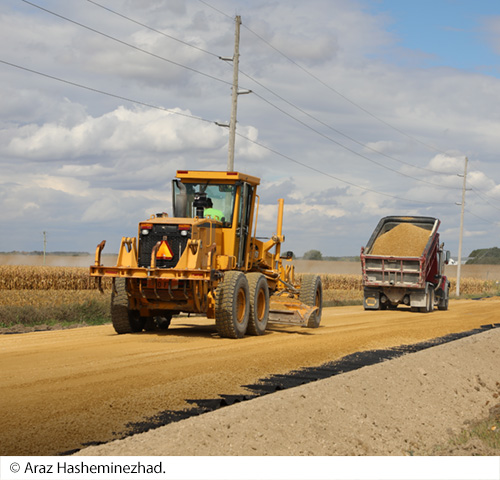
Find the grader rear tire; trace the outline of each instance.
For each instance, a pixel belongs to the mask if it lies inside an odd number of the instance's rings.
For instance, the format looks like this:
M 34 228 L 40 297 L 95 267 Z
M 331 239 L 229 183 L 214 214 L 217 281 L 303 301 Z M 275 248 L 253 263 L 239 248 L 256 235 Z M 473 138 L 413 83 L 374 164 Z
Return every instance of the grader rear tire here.
M 309 306 L 317 306 L 318 310 L 310 316 L 307 325 L 310 328 L 318 328 L 320 324 L 322 312 L 322 284 L 320 276 L 311 274 L 309 275 L 304 275 L 300 289 L 299 298 L 302 302 Z
M 218 286 L 216 291 L 215 312 L 216 327 L 218 332 L 221 337 L 230 338 L 242 338 L 246 333 L 249 320 L 249 285 L 246 277 L 242 272 L 236 271 L 229 271 L 224 274 L 224 279 Z
M 145 319 L 140 317 L 138 313 L 130 310 L 125 278 L 115 278 L 111 296 L 111 318 L 114 329 L 119 334 L 133 333 L 142 331 L 145 324 Z
M 269 289 L 265 276 L 259 273 L 250 273 L 246 275 L 249 285 L 249 301 L 250 305 L 249 320 L 247 330 L 247 334 L 252 335 L 264 335 L 268 323 L 270 303 L 269 302 Z

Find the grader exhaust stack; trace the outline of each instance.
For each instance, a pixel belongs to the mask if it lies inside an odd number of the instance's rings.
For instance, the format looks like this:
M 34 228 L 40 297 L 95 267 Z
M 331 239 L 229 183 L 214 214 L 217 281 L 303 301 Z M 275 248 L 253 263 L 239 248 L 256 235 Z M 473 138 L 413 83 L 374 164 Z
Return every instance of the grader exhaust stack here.
M 174 218 L 162 213 L 139 223 L 137 237 L 122 239 L 117 265 L 113 267 L 101 266 L 101 255 L 105 242 L 101 242 L 96 249 L 95 265 L 90 267 L 90 275 L 99 278 L 112 277 L 111 314 L 116 333 L 127 333 L 168 327 L 172 319 L 181 313 L 204 315 L 215 320 L 217 330 L 221 337 L 240 338 L 246 334 L 263 335 L 270 322 L 301 325 L 315 329 L 320 324 L 322 309 L 322 283 L 318 275 L 305 275 L 301 284 L 296 283 L 293 265 L 284 266 L 283 260 L 290 260 L 294 254 L 287 252 L 283 259 L 281 248 L 284 238 L 282 231 L 284 206 L 283 198 L 278 201 L 277 231 L 268 241 L 261 241 L 255 236 L 258 205 L 257 187 L 260 182 L 258 178 L 237 172 L 178 171 L 172 185 Z

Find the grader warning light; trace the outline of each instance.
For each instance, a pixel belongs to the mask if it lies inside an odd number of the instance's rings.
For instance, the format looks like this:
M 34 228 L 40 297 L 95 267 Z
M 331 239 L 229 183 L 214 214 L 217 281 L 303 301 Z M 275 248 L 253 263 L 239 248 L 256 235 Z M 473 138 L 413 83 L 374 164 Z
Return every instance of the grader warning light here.
M 211 172 L 179 170 L 172 184 L 173 217 L 163 214 L 140 223 L 137 238 L 123 237 L 116 267 L 106 267 L 101 264 L 101 253 L 105 243 L 101 241 L 96 250 L 95 265 L 90 267 L 90 275 L 97 278 L 112 277 L 111 314 L 113 325 L 117 333 L 128 333 L 157 328 L 167 328 L 172 318 L 182 313 L 204 315 L 215 320 L 217 331 L 221 337 L 240 338 L 247 334 L 264 335 L 268 323 L 292 324 L 315 328 L 320 325 L 322 310 L 322 285 L 319 275 L 305 275 L 301 284 L 295 281 L 294 266 L 283 262 L 293 258 L 293 252 L 280 253 L 284 239 L 282 231 L 284 200 L 278 200 L 277 231 L 266 241 L 256 238 L 256 224 L 258 205 L 257 189 L 261 179 L 238 172 Z M 208 215 L 214 210 L 221 212 L 216 215 Z

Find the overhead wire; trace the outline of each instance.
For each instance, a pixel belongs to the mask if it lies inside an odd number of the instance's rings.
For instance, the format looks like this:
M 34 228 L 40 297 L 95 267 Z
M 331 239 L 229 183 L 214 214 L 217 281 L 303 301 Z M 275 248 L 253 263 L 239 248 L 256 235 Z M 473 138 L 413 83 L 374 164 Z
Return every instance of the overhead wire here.
M 201 117 L 179 112 L 174 110 L 133 99 L 120 95 L 111 93 L 97 88 L 86 86 L 80 83 L 64 79 L 16 64 L 0 59 L 0 63 L 7 65 L 54 80 L 63 83 L 97 93 L 143 106 L 164 111 L 181 116 L 210 123 L 214 123 L 213 120 L 208 120 Z
M 83 28 L 98 34 L 113 41 L 121 44 L 145 54 L 146 54 L 158 59 L 188 70 L 198 74 L 227 85 L 232 86 L 232 82 L 221 79 L 210 74 L 200 71 L 188 66 L 184 65 L 151 52 L 124 41 L 93 28 L 76 21 L 38 5 L 27 0 L 22 0 L 23 2 L 52 15 L 58 17 Z
M 183 68 L 186 68 L 195 72 L 216 80 L 221 81 L 232 86 L 230 82 L 225 81 L 178 63 L 152 53 L 104 33 L 80 23 L 58 14 L 26 0 L 21 0 L 30 5 L 82 27 L 142 52 L 168 62 L 173 63 Z M 396 173 L 433 186 L 443 187 L 443 185 L 434 184 L 403 173 L 379 163 L 351 149 L 323 134 L 312 127 L 294 117 L 257 94 L 257 96 L 282 112 L 329 140 L 346 149 L 352 153 L 357 155 L 384 168 L 388 169 Z M 35 73 L 76 86 L 121 99 L 153 108 L 157 108 L 177 114 L 181 112 L 176 112 L 170 109 L 159 107 L 143 102 L 137 101 L 118 95 L 113 94 L 79 84 L 75 82 L 66 81 L 50 75 L 44 74 L 40 72 L 16 65 L 9 62 L 1 61 L 3 63 Z M 146 25 L 99 4 L 92 0 L 88 0 L 89 2 L 121 17 L 161 34 L 164 33 Z M 264 148 L 266 148 L 276 154 L 281 155 L 296 163 L 306 167 L 311 168 L 323 174 L 342 182 L 338 177 L 333 176 L 295 160 L 274 150 L 257 143 L 252 140 L 247 138 L 247 140 L 251 141 Z M 353 186 L 379 194 L 395 198 L 401 198 L 356 185 L 355 183 L 344 182 Z M 305 114 L 331 128 L 339 133 L 342 133 L 317 119 L 293 104 L 287 101 L 278 95 L 279 97 Z M 180 42 L 190 47 L 199 48 L 172 36 L 166 35 L 167 37 Z M 206 121 L 209 121 L 198 117 L 182 114 L 182 115 Z M 248 77 L 262 86 L 272 93 L 274 93 L 252 78 L 244 73 Z M 202 49 L 199 49 L 204 52 L 217 57 L 217 55 Z M 455 189 L 457 187 L 446 187 L 447 188 Z M 404 199 L 403 200 L 412 202 L 412 200 Z M 201 0 L 204 4 L 211 5 Z M 350 139 L 358 143 L 355 139 Z M 421 202 L 425 204 L 430 202 Z
M 254 91 L 253 92 L 256 96 L 270 105 L 282 113 L 288 116 L 302 125 L 330 141 L 352 153 L 370 162 L 399 175 L 433 186 L 450 189 L 459 189 L 459 187 L 452 187 L 427 181 L 399 171 L 374 160 L 366 156 L 323 134 L 309 125 L 283 110 Z M 334 128 L 305 111 L 291 102 L 288 101 L 278 94 L 266 87 L 260 82 L 240 70 L 241 73 L 280 99 L 309 117 L 314 120 L 339 134 L 360 145 L 386 157 L 409 166 L 436 173 L 437 172 L 410 164 L 394 158 L 358 141 Z M 220 56 L 206 50 L 197 47 L 189 43 L 167 34 L 109 8 L 93 0 L 86 0 L 89 2 L 111 13 L 171 39 L 184 45 L 197 49 L 214 56 L 220 58 Z M 111 39 L 116 40 L 115 38 L 67 18 L 36 5 L 26 0 L 24 2 L 42 9 L 43 10 L 70 21 L 94 32 L 102 34 Z M 121 43 L 135 48 L 135 46 L 118 40 Z M 152 53 L 139 49 L 145 53 Z M 169 61 L 163 57 L 158 58 Z M 180 67 L 181 65 L 175 62 Z
M 368 110 L 352 100 L 322 80 L 307 69 L 275 47 L 268 41 L 245 25 L 242 24 L 243 27 L 262 41 L 290 62 L 296 66 L 312 78 L 354 106 L 375 119 L 406 137 L 421 144 L 427 148 L 439 153 L 447 154 L 446 152 L 433 146 L 428 144 L 396 127 Z
M 441 172 L 418 166 L 394 157 L 374 148 L 369 145 L 359 141 L 314 116 L 300 107 L 282 97 L 282 96 L 273 91 L 251 76 L 240 69 L 240 73 L 242 74 L 284 102 L 310 118 L 347 139 L 373 152 L 407 166 L 435 174 L 446 175 L 454 175 L 449 172 Z
M 136 100 L 120 95 L 115 94 L 99 89 L 64 79 L 16 64 L 0 59 L 0 63 L 57 81 L 100 94 L 132 103 L 168 112 L 174 114 L 213 124 L 217 122 L 200 117 L 182 113 L 174 110 L 140 101 Z M 241 134 L 237 132 L 238 136 L 272 153 L 311 170 L 322 175 L 336 180 L 347 185 L 379 195 L 411 203 L 445 205 L 451 205 L 451 203 L 422 201 L 419 200 L 407 199 L 375 190 L 347 181 L 299 161 L 293 158 Z
M 497 226 L 500 226 L 500 222 L 494 222 L 490 220 L 485 219 L 477 215 L 472 212 L 467 208 L 464 208 L 465 212 L 486 223 Z
M 317 168 L 299 161 L 270 147 L 264 145 L 254 140 L 240 134 L 236 132 L 237 135 L 254 144 L 286 159 L 322 175 L 333 179 L 359 189 L 394 199 L 401 200 L 411 203 L 417 203 L 429 205 L 452 205 L 452 202 L 432 202 L 408 199 L 367 188 L 340 178 L 323 171 Z
M 430 145 L 398 128 L 374 114 L 349 98 L 330 85 L 325 82 L 287 55 L 273 45 L 263 37 L 251 29 L 242 22 L 242 26 L 252 34 L 291 63 L 300 69 L 309 76 L 354 106 L 375 119 L 408 138 L 419 143 L 433 151 L 447 155 L 447 152 Z M 198 1 L 228 18 L 232 18 L 229 15 L 204 0 L 198 0 Z M 448 175 L 450 172 L 440 172 L 430 170 L 434 173 Z M 423 168 L 414 165 L 415 168 Z
M 158 34 L 175 41 L 184 45 L 200 51 L 207 54 L 215 57 L 220 58 L 220 56 L 216 54 L 191 43 L 184 41 L 166 33 L 152 27 L 136 20 L 117 11 L 103 5 L 93 0 L 87 0 L 88 2 L 120 17 Z
M 468 190 L 472 191 L 478 198 L 479 198 L 486 203 L 497 210 L 499 210 L 500 212 L 500 207 L 494 205 L 490 202 L 484 198 L 482 198 L 486 195 L 479 193 L 479 192 L 476 188 L 472 188 Z
M 390 171 L 394 172 L 399 175 L 436 187 L 457 190 L 461 190 L 461 187 L 452 187 L 427 181 L 399 171 L 374 160 L 352 149 L 328 136 L 285 111 L 279 107 L 270 102 L 260 95 L 254 92 L 253 92 L 258 98 L 272 106 L 281 112 L 312 131 L 331 142 L 332 142 L 353 154 L 370 162 Z

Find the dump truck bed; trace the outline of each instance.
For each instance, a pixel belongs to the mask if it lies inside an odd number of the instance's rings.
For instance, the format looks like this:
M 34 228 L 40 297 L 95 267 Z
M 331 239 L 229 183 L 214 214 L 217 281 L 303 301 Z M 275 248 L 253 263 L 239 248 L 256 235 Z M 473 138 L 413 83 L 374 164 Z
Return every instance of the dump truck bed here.
M 383 286 L 413 288 L 424 288 L 426 281 L 436 273 L 435 259 L 439 241 L 438 228 L 441 221 L 432 217 L 403 217 L 393 216 L 382 218 L 375 229 L 366 246 L 361 250 L 361 258 L 364 287 Z

